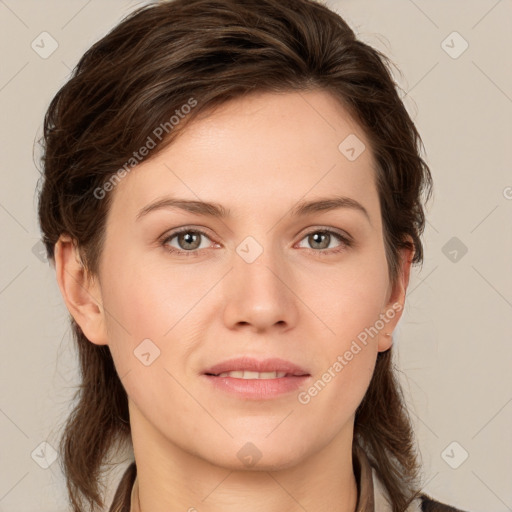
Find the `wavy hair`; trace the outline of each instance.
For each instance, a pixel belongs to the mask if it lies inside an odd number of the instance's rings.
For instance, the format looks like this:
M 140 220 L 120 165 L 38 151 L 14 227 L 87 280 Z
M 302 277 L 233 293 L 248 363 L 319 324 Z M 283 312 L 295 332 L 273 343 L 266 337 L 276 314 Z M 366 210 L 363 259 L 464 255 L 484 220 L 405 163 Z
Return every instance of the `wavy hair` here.
M 111 193 L 100 200 L 93 193 L 103 186 L 146 141 L 156 127 L 164 123 L 192 97 L 197 99 L 197 106 L 149 152 L 147 160 L 167 146 L 199 114 L 228 101 L 255 92 L 282 92 L 321 89 L 336 98 L 361 126 L 367 136 L 377 165 L 376 178 L 381 208 L 387 262 L 392 283 L 397 282 L 400 248 L 414 249 L 413 263 L 422 263 L 423 255 L 421 237 L 425 223 L 423 199 L 430 197 L 432 184 L 429 168 L 421 156 L 422 141 L 399 96 L 387 56 L 357 39 L 351 27 L 336 13 L 315 0 L 174 0 L 147 5 L 131 13 L 83 55 L 66 84 L 54 96 L 44 118 L 42 179 L 39 196 L 39 220 L 49 260 L 54 260 L 54 247 L 61 234 L 67 234 L 78 244 L 86 269 L 94 274 L 98 269 Z M 61 466 L 65 475 L 70 502 L 74 512 L 94 511 L 104 506 L 101 483 L 107 458 L 118 443 L 131 442 L 127 395 L 118 376 L 108 347 L 92 344 L 71 317 L 79 358 L 81 382 L 61 438 Z M 378 354 L 374 373 L 366 394 L 356 412 L 353 440 L 364 448 L 390 496 L 394 512 L 402 512 L 417 493 L 419 467 L 412 427 L 389 350 Z

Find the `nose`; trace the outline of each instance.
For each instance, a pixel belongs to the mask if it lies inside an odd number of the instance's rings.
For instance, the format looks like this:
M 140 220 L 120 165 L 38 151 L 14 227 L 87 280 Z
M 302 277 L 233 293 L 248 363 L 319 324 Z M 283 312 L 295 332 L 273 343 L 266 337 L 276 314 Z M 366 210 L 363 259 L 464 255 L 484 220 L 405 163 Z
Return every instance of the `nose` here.
M 294 284 L 291 270 L 284 259 L 266 249 L 254 262 L 248 263 L 236 253 L 233 258 L 233 268 L 226 277 L 223 290 L 225 301 L 225 306 L 223 312 L 223 319 L 226 326 L 231 329 L 248 329 L 255 332 L 262 332 L 274 329 L 285 331 L 296 325 L 299 315 L 297 299 L 293 292 Z

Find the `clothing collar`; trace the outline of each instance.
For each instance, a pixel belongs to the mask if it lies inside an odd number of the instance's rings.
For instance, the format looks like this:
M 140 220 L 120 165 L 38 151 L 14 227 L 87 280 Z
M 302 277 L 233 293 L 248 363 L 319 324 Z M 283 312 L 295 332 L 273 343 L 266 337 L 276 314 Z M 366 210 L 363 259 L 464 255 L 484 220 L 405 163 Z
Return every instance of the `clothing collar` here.
M 357 482 L 358 494 L 356 512 L 391 512 L 392 510 L 388 499 L 388 495 L 374 468 L 372 467 L 368 458 L 364 450 L 356 444 L 353 449 L 353 462 L 354 474 Z M 108 512 L 132 512 L 130 503 L 134 503 L 136 498 L 137 472 L 135 462 L 132 462 L 125 471 L 116 492 L 111 506 Z M 415 500 L 407 510 L 406 512 L 413 512 L 420 511 L 419 503 Z

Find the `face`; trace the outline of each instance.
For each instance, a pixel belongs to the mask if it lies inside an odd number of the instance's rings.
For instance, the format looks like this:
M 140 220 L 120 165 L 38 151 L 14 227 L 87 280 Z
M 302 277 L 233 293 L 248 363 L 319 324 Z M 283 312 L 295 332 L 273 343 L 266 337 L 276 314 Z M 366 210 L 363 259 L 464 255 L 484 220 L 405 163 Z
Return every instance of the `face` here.
M 91 342 L 108 344 L 129 399 L 131 421 L 135 430 L 159 442 L 164 450 L 179 450 L 224 467 L 240 468 L 258 459 L 259 468 L 286 468 L 324 451 L 352 435 L 354 414 L 369 385 L 378 352 L 390 348 L 390 334 L 399 319 L 404 290 L 389 283 L 373 157 L 365 134 L 333 97 L 320 91 L 306 93 L 260 94 L 238 99 L 189 124 L 182 134 L 155 158 L 136 167 L 114 188 L 96 286 L 102 305 L 104 337 L 90 333 Z

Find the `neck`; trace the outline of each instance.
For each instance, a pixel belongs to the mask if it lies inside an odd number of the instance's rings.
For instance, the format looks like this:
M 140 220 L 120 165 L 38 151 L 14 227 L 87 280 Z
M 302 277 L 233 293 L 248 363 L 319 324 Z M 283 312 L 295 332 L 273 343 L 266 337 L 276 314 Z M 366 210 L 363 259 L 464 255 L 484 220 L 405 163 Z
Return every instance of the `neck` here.
M 137 478 L 134 485 L 131 512 L 167 512 L 172 511 L 207 512 L 238 512 L 242 507 L 245 512 L 267 511 L 272 512 L 286 510 L 290 512 L 355 512 L 357 498 L 357 484 L 352 467 L 352 429 L 343 432 L 319 452 L 294 466 L 274 471 L 236 470 L 216 466 L 195 455 L 185 451 L 156 435 L 142 435 L 141 425 L 136 420 L 132 424 L 132 437 L 137 470 Z

